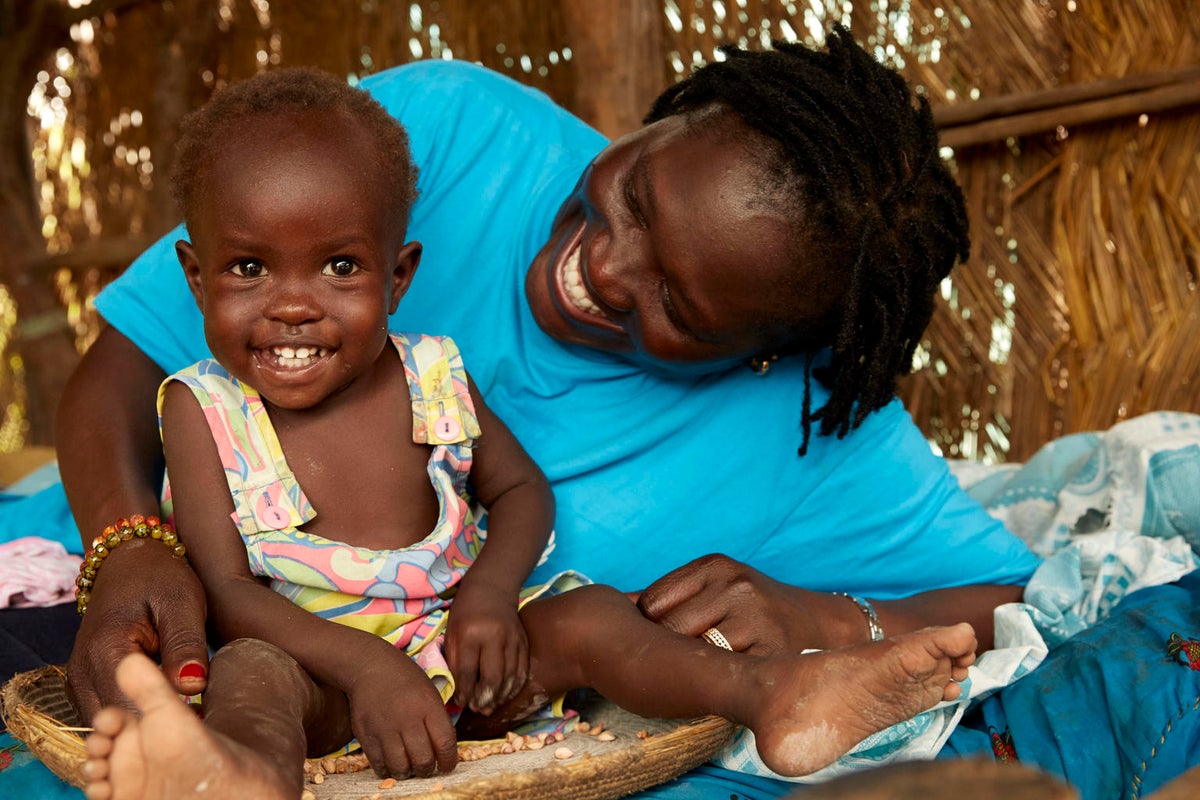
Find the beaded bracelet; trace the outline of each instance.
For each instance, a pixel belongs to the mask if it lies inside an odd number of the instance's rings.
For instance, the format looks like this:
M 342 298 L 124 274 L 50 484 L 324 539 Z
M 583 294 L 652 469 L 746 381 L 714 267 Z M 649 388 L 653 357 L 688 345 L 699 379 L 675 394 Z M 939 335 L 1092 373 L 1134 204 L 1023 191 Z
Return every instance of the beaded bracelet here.
M 865 618 L 868 625 L 870 636 L 872 641 L 879 641 L 885 638 L 885 636 L 877 614 L 870 602 L 864 598 L 843 592 L 833 592 L 833 594 L 847 598 L 853 602 L 859 609 Z
M 171 525 L 161 522 L 156 516 L 146 517 L 136 513 L 128 519 L 119 518 L 114 525 L 106 526 L 100 535 L 94 539 L 91 547 L 85 554 L 80 567 L 80 574 L 75 582 L 77 587 L 75 594 L 78 614 L 83 615 L 86 611 L 97 573 L 105 558 L 121 544 L 134 538 L 148 538 L 159 540 L 177 556 L 184 557 L 186 552 L 184 545 L 180 542 Z

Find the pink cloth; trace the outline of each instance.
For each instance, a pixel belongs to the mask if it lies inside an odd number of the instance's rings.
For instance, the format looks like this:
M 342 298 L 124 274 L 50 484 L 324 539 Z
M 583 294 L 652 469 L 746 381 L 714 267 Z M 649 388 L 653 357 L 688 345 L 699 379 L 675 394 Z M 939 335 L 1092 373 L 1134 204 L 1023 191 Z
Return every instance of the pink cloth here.
M 39 537 L 30 536 L 17 539 L 0 545 L 0 607 L 50 606 L 74 600 L 75 581 L 79 573 L 80 556 L 68 553 L 62 544 Z

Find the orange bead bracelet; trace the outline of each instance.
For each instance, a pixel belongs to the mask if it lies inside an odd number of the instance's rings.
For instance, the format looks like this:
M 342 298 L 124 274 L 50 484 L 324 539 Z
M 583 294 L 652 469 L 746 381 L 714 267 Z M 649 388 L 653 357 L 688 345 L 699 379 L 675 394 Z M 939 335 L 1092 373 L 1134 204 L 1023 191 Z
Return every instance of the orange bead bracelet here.
M 75 582 L 77 587 L 75 594 L 78 612 L 81 616 L 86 612 L 91 591 L 99 568 L 108 555 L 123 543 L 134 538 L 146 538 L 158 540 L 171 549 L 174 555 L 184 558 L 186 550 L 171 525 L 162 522 L 156 516 L 146 517 L 136 514 L 127 519 L 121 517 L 112 525 L 105 527 L 101 535 L 94 539 L 80 566 L 80 574 Z

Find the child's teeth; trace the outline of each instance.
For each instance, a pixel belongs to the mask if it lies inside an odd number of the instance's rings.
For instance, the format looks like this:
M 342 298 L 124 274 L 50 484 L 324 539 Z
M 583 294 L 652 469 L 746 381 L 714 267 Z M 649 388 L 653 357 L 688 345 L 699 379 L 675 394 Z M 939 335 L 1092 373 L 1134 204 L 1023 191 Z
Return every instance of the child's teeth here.
M 283 346 L 277 346 L 272 349 L 282 366 L 304 366 L 310 359 L 322 357 L 325 352 L 322 348 L 314 346 L 301 346 L 297 347 Z

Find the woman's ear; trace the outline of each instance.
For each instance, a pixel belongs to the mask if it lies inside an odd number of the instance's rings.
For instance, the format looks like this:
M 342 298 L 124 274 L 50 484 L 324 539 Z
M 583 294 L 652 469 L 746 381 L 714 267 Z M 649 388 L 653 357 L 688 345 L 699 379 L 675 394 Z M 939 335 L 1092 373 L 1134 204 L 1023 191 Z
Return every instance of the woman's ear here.
M 175 250 L 180 264 L 183 269 L 187 283 L 200 310 L 204 312 L 203 291 L 200 278 L 200 265 L 199 260 L 191 243 L 185 240 L 178 240 L 175 245 Z
M 407 290 L 411 283 L 419 264 L 423 248 L 421 243 L 413 241 L 405 244 L 398 254 L 393 271 L 391 283 L 391 292 L 389 300 L 389 314 L 395 313 L 401 298 Z

